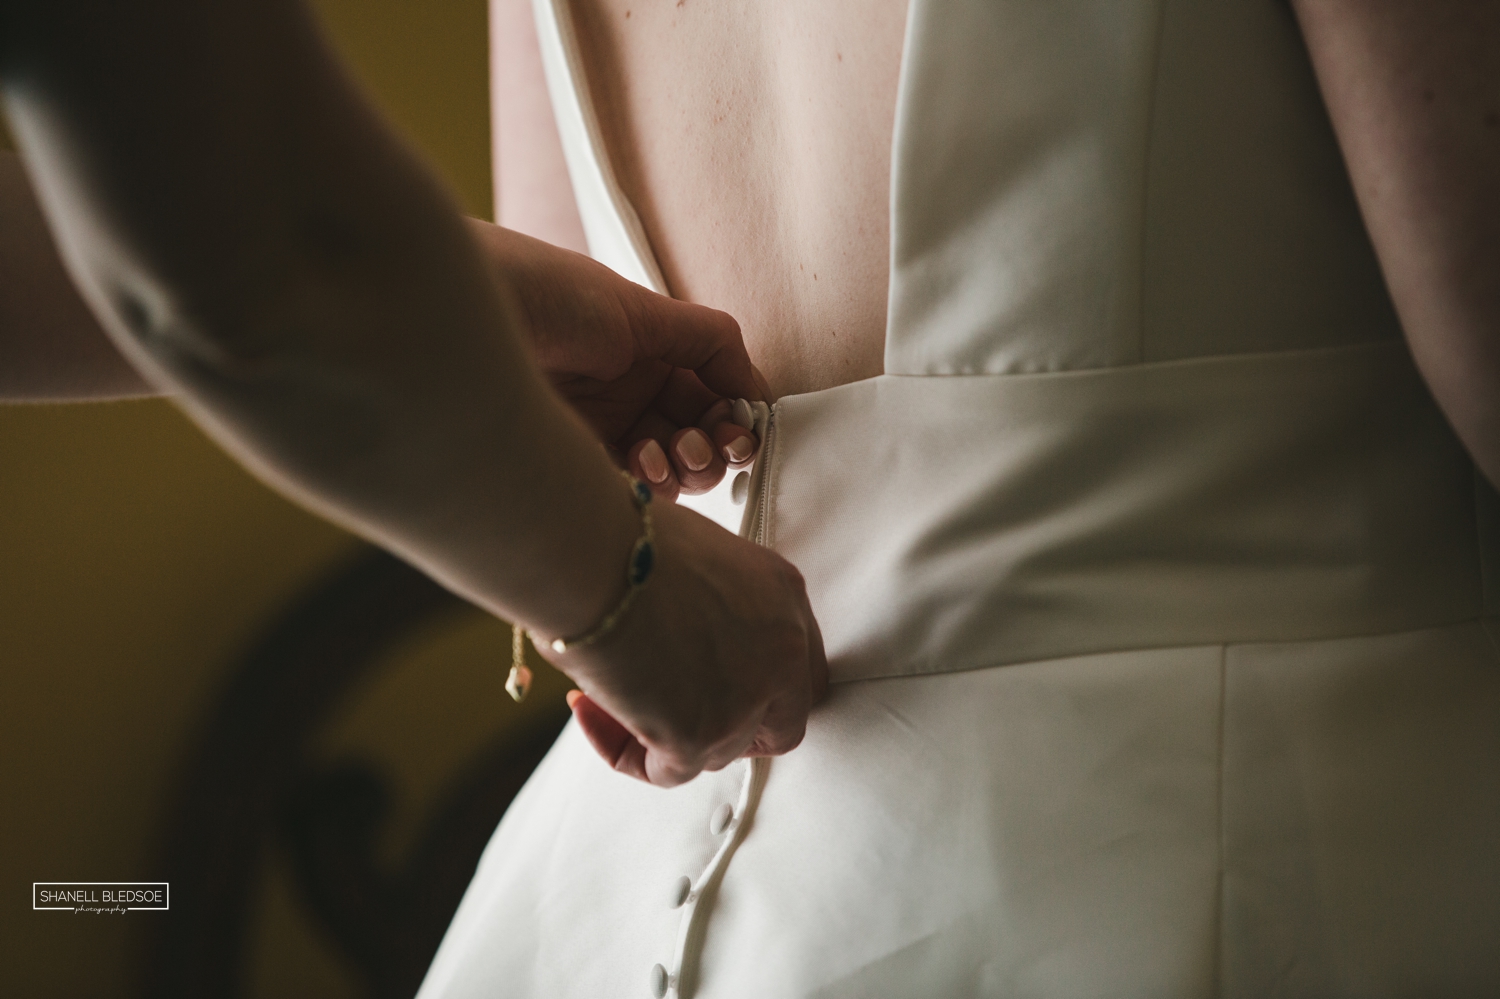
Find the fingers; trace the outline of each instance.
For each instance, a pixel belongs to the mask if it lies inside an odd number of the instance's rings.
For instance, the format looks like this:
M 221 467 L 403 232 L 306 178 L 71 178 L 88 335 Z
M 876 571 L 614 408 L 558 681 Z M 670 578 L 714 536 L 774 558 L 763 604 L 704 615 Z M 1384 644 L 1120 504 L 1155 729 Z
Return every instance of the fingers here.
M 686 783 L 699 773 L 701 768 L 672 763 L 659 753 L 653 753 L 612 716 L 584 693 L 574 689 L 567 694 L 567 701 L 586 738 L 603 759 L 617 772 L 660 787 L 671 787 Z
M 768 706 L 749 749 L 744 756 L 774 756 L 789 752 L 799 746 L 805 736 L 809 712 L 827 693 L 828 677 L 821 636 L 814 619 L 808 615 L 810 626 L 805 661 L 799 665 L 804 667 L 805 684 L 778 697 Z
M 628 450 L 648 436 L 655 439 L 671 463 L 676 488 L 691 495 L 707 491 L 720 483 L 727 467 L 742 468 L 752 462 L 760 442 L 745 424 L 751 422 L 746 402 L 721 398 L 708 391 L 691 371 L 673 369 L 646 413 L 642 414 L 621 443 Z M 645 476 L 659 495 L 675 496 L 674 486 L 663 479 Z M 662 470 L 657 464 L 651 467 L 658 473 Z
M 744 751 L 743 756 L 774 756 L 789 752 L 800 744 L 805 735 L 810 704 L 809 695 L 805 690 L 792 694 L 784 695 L 772 702 L 765 713 L 748 749 Z
M 734 407 L 729 400 L 719 400 L 698 418 L 698 426 L 683 425 L 655 410 L 642 415 L 624 439 L 626 466 L 632 474 L 649 484 L 657 496 L 673 501 L 680 492 L 695 494 L 709 491 L 721 481 L 728 467 L 741 468 L 753 461 L 759 442 L 748 430 L 734 423 Z
M 750 427 L 754 419 L 746 401 L 721 399 L 706 411 L 697 421 L 697 426 L 709 435 L 716 450 L 731 468 L 740 468 L 750 464 L 760 444 Z
M 568 693 L 567 702 L 586 738 L 603 759 L 615 770 L 644 781 L 648 780 L 645 762 L 646 752 L 644 747 L 628 730 L 581 691 L 573 690 Z
M 752 374 L 760 392 L 759 401 L 763 401 L 769 404 L 776 402 L 776 396 L 773 394 L 768 381 L 758 367 L 752 366 Z
M 651 402 L 650 408 L 680 427 L 696 425 L 705 428 L 710 414 L 720 413 L 719 420 L 731 418 L 731 408 L 727 405 L 728 399 L 706 387 L 691 370 L 673 367 L 662 381 Z
M 632 446 L 626 453 L 626 467 L 633 476 L 649 485 L 656 497 L 669 501 L 675 501 L 680 491 L 680 485 L 670 460 L 659 442 L 654 438 L 648 438 Z
M 707 434 L 716 454 L 729 464 L 740 468 L 752 458 L 758 442 L 748 426 L 751 420 L 747 404 L 718 396 L 708 390 L 693 373 L 682 369 L 675 369 L 666 380 L 653 402 L 652 409 L 661 416 L 680 427 L 696 426 Z M 724 447 L 735 444 L 733 456 L 725 453 Z M 706 488 L 719 481 L 716 475 Z
M 800 608 L 804 630 L 803 662 L 799 663 L 806 684 L 782 694 L 769 705 L 746 756 L 768 756 L 784 754 L 797 747 L 804 738 L 809 711 L 826 696 L 829 684 L 827 661 L 820 628 L 811 607 L 801 575 L 794 569 L 790 569 Z
M 684 492 L 701 493 L 710 489 L 723 478 L 726 466 L 722 453 L 716 448 L 713 440 L 701 429 L 691 427 L 678 431 L 672 438 L 669 453 Z
M 650 486 L 657 497 L 673 502 L 681 492 L 695 494 L 708 491 L 722 479 L 727 465 L 710 437 L 697 427 L 677 431 L 665 440 L 665 448 L 657 437 L 649 437 L 633 445 L 626 453 L 626 468 L 636 477 Z
M 644 353 L 697 373 L 704 385 L 718 395 L 729 398 L 766 399 L 763 381 L 757 381 L 757 373 L 748 356 L 738 323 L 728 314 L 714 309 L 665 297 L 642 289 L 626 304 L 633 330 Z
M 737 469 L 745 467 L 752 462 L 758 449 L 759 442 L 750 431 L 731 422 L 720 422 L 710 432 L 715 450 L 723 459 L 728 466 Z

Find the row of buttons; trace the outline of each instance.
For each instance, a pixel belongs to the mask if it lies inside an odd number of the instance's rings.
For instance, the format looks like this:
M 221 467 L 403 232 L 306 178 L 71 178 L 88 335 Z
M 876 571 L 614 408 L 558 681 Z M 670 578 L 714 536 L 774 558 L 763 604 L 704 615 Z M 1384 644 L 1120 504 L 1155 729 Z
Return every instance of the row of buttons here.
M 671 992 L 692 991 L 692 984 L 682 982 L 683 969 L 691 959 L 690 950 L 695 951 L 701 944 L 703 933 L 702 918 L 706 918 L 707 910 L 700 914 L 698 910 L 704 894 L 712 892 L 754 813 L 767 776 L 770 761 L 762 756 L 746 761 L 738 806 L 722 803 L 714 811 L 708 824 L 711 837 L 722 838 L 713 858 L 699 877 L 697 884 L 685 874 L 673 883 L 667 900 L 673 909 L 683 909 L 671 972 L 664 964 L 653 965 L 649 977 L 650 992 L 657 999 L 664 999 Z M 732 422 L 759 435 L 764 447 L 769 447 L 770 412 L 766 404 L 738 399 L 733 402 Z M 744 505 L 749 499 L 751 476 L 750 471 L 739 471 L 730 484 L 730 498 L 735 505 Z M 766 458 L 764 451 L 758 460 Z
M 650 971 L 650 988 L 655 999 L 664 999 L 669 989 L 677 984 L 675 976 L 670 974 L 665 966 L 658 963 Z M 709 822 L 709 831 L 712 836 L 718 837 L 730 832 L 735 815 L 733 806 L 724 802 L 713 813 Z M 681 908 L 693 897 L 693 888 L 691 879 L 685 875 L 678 878 L 672 887 L 668 900 L 672 909 Z

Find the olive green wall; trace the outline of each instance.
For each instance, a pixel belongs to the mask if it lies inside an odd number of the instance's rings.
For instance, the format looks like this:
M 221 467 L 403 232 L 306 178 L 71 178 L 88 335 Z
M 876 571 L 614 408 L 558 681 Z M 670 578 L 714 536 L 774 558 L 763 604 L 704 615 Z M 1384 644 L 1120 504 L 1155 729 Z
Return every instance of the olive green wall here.
M 147 877 L 162 800 L 204 712 L 238 651 L 292 596 L 354 548 L 351 539 L 265 490 L 217 450 L 166 401 L 0 408 L 0 801 L 0 995 L 76 999 L 127 996 L 132 922 L 151 915 L 92 917 L 30 910 L 30 882 L 42 880 L 126 880 Z M 315 0 L 337 44 L 383 108 L 447 179 L 467 212 L 489 217 L 490 197 L 484 0 Z M 350 713 L 339 735 L 393 760 L 414 799 L 503 718 L 499 689 L 505 636 L 499 625 L 480 622 L 442 640 L 447 653 L 422 652 Z M 264 889 L 255 927 L 248 995 L 280 997 L 353 995 L 347 970 L 307 926 L 281 874 Z M 448 697 L 423 699 L 421 691 L 447 689 Z
M 488 36 L 485 0 L 312 0 L 342 54 L 391 120 L 411 138 L 447 180 L 467 213 L 487 219 L 492 218 L 490 165 L 487 54 Z

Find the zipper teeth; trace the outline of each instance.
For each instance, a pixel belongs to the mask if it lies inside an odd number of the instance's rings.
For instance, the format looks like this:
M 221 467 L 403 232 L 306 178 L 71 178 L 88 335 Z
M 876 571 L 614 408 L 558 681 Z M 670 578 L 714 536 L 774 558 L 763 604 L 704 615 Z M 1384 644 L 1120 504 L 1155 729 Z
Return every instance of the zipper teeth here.
M 757 500 L 754 537 L 755 544 L 766 546 L 768 506 L 776 430 L 775 407 L 768 407 L 767 423 L 762 448 L 761 460 L 765 463 L 760 479 L 760 494 Z

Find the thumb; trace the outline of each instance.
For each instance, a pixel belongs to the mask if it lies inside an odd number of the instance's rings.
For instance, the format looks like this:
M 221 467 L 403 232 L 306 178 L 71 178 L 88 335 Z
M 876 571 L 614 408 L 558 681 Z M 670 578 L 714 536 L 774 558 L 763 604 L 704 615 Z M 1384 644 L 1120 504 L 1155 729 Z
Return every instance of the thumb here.
M 749 357 L 738 322 L 726 312 L 666 297 L 641 288 L 632 306 L 627 308 L 633 333 L 641 353 L 678 367 L 692 370 L 709 390 L 722 397 L 767 401 L 764 385 Z

